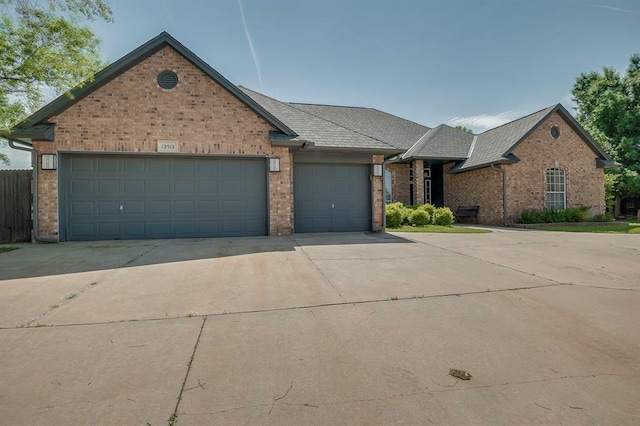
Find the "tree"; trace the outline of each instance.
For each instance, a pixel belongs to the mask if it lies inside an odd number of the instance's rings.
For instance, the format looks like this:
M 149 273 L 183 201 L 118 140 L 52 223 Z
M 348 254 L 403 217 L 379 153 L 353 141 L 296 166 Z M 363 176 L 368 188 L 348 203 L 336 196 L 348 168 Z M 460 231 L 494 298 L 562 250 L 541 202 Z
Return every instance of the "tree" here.
M 59 95 L 88 80 L 103 66 L 100 57 L 99 40 L 87 26 L 82 25 L 81 21 L 100 19 L 112 22 L 112 11 L 104 0 L 0 0 L 0 133 L 8 132 L 11 127 L 42 106 L 46 98 Z M 0 153 L 0 161 L 9 164 L 9 160 L 6 155 Z
M 473 133 L 471 129 L 467 128 L 466 126 L 460 125 L 456 125 L 455 128 L 466 132 L 469 133 Z
M 573 100 L 577 103 L 578 120 L 611 157 L 623 165 L 619 168 L 607 171 L 607 174 L 612 175 L 607 182 L 608 198 L 615 197 L 618 205 L 621 198 L 640 194 L 640 55 L 635 54 L 630 57 L 630 62 L 625 74 L 621 75 L 612 68 L 604 66 L 602 74 L 595 72 L 583 73 L 577 78 L 572 90 Z

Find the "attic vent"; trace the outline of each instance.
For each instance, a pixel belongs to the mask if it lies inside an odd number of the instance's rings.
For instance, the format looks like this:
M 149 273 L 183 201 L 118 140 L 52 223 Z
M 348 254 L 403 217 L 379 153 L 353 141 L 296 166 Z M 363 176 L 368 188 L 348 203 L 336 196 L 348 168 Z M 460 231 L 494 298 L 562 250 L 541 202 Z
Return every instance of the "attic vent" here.
M 174 72 L 166 70 L 162 72 L 158 75 L 157 80 L 158 84 L 164 89 L 173 89 L 177 85 L 178 81 L 178 76 Z
M 560 131 L 558 127 L 556 126 L 552 126 L 550 130 L 550 132 L 551 136 L 555 139 L 558 139 L 560 135 Z

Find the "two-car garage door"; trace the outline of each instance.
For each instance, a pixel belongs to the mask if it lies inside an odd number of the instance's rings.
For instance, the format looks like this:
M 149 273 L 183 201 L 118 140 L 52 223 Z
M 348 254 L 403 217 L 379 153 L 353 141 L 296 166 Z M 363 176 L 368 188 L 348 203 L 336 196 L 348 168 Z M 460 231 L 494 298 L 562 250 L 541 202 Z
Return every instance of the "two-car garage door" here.
M 89 155 L 64 155 L 61 170 L 61 240 L 88 240 L 238 236 L 267 235 L 267 208 L 266 163 L 264 159 L 241 159 L 150 156 Z

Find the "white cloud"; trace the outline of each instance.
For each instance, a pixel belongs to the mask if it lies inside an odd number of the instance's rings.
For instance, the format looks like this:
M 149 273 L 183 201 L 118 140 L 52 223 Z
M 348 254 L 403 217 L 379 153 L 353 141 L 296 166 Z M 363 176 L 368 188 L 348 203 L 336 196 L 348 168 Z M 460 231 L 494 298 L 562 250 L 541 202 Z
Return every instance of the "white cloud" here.
M 484 114 L 466 117 L 457 116 L 449 120 L 449 125 L 454 126 L 461 125 L 470 128 L 475 133 L 479 133 L 492 128 L 496 127 L 514 120 L 520 117 L 520 114 L 516 111 L 508 111 L 492 115 L 490 114 Z

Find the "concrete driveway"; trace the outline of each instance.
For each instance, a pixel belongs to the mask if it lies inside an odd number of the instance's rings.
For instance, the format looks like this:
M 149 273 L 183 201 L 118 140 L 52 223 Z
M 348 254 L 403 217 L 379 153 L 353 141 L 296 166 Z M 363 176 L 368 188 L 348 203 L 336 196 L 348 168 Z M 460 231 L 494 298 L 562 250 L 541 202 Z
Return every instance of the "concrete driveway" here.
M 521 230 L 496 230 L 491 234 L 355 234 L 299 235 L 293 237 L 69 243 L 54 245 L 20 245 L 21 249 L 0 255 L 0 424 L 129 424 L 134 425 L 291 424 L 640 424 L 640 237 L 631 235 L 571 234 Z M 466 382 L 448 375 L 450 368 L 468 371 L 473 377 Z

